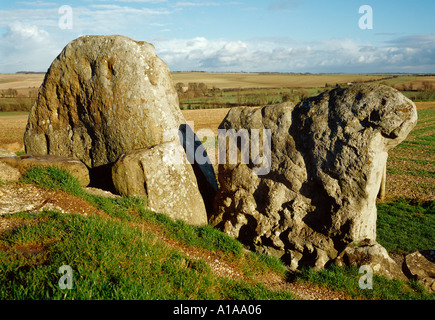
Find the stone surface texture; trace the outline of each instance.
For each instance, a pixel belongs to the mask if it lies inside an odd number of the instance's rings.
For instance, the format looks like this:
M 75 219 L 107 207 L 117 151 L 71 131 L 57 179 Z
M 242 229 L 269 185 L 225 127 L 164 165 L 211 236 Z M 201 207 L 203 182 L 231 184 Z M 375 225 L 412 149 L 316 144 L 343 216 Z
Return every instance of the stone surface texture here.
M 52 63 L 41 86 L 36 103 L 31 110 L 24 137 L 26 152 L 32 155 L 53 155 L 78 159 L 89 168 L 92 186 L 119 193 L 125 196 L 147 196 L 149 208 L 195 224 L 207 224 L 207 215 L 204 208 L 204 198 L 210 208 L 218 187 L 212 165 L 198 165 L 194 160 L 186 165 L 186 153 L 181 142 L 186 122 L 179 108 L 177 95 L 168 67 L 156 54 L 152 44 L 133 40 L 123 36 L 84 36 L 70 42 Z M 168 148 L 178 157 L 177 162 L 184 164 L 176 169 L 161 156 Z M 191 152 L 195 158 L 194 152 L 199 147 L 195 147 Z
M 120 155 L 130 150 L 154 146 L 163 142 L 173 140 L 175 136 L 168 136 L 165 131 L 178 127 L 185 122 L 178 105 L 178 98 L 167 66 L 156 54 L 152 44 L 136 41 L 126 37 L 125 36 L 84 36 L 70 42 L 52 63 L 41 86 L 36 103 L 31 110 L 24 138 L 26 152 L 35 155 L 57 155 L 77 158 L 91 168 L 115 162 Z
M 150 210 L 166 214 L 175 220 L 180 219 L 189 224 L 196 225 L 203 225 L 207 224 L 207 214 L 204 203 L 200 194 L 193 169 L 191 164 L 187 162 L 183 148 L 178 142 L 167 142 L 151 148 L 133 150 L 121 156 L 112 168 L 112 176 L 115 187 L 123 196 L 135 196 L 147 198 L 147 206 Z
M 421 250 L 408 255 L 405 257 L 404 266 L 405 273 L 409 278 L 414 279 L 424 285 L 429 292 L 435 293 L 435 250 Z
M 231 109 L 219 128 L 228 130 L 253 129 L 271 129 L 271 140 L 270 171 L 263 175 L 257 175 L 251 158 L 247 165 L 240 160 L 241 141 L 238 146 L 239 160 L 234 164 L 227 162 L 218 166 L 220 189 L 216 198 L 216 207 L 210 222 L 254 250 L 271 254 L 284 260 L 293 268 L 299 268 L 303 266 L 324 267 L 326 263 L 335 260 L 348 244 L 365 240 L 376 241 L 376 198 L 380 189 L 389 150 L 404 140 L 417 123 L 417 111 L 413 102 L 391 87 L 373 84 L 360 84 L 328 91 L 316 97 L 306 99 L 294 107 L 285 104 L 260 108 L 240 107 Z M 247 138 L 252 146 L 252 135 Z M 223 150 L 229 151 L 229 143 Z

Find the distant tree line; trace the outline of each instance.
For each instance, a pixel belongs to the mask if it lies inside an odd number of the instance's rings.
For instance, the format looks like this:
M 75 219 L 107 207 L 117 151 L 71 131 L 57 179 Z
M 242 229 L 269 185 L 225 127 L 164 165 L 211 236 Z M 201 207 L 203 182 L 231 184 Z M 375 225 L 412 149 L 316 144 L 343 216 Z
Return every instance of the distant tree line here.
M 13 98 L 18 96 L 18 91 L 15 89 L 6 89 L 8 90 L 4 90 L 0 91 L 0 96 L 2 97 L 9 98 Z
M 19 94 L 17 90 L 9 88 L 10 89 L 2 90 L 0 92 L 0 98 L 15 98 L 19 97 L 32 98 L 36 98 L 38 93 L 38 89 L 34 87 L 32 88 L 29 87 L 28 91 L 27 89 L 27 94 Z
M 221 89 L 214 87 L 210 88 L 209 89 L 205 83 L 195 83 L 197 82 L 188 83 L 187 85 L 181 82 L 177 82 L 175 86 L 180 101 L 183 100 L 198 98 L 210 96 L 215 96 L 220 93 L 221 93 Z
M 30 111 L 31 107 L 35 102 L 38 92 L 38 88 L 29 88 L 25 94 L 17 92 L 19 91 L 11 88 L 3 90 L 0 90 L 0 112 L 8 112 L 19 111 L 26 112 Z

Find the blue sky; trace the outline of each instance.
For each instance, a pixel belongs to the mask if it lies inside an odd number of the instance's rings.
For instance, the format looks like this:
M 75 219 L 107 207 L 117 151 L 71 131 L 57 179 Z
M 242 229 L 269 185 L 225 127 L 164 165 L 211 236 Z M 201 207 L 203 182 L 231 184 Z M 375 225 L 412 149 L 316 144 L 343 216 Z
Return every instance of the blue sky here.
M 34 1 L 2 1 L 0 5 L 0 72 L 5 73 L 23 70 L 46 71 L 52 61 L 68 42 L 84 34 L 123 34 L 134 39 L 153 43 L 157 53 L 168 65 L 172 71 L 241 71 L 314 72 L 416 72 L 435 73 L 435 1 L 421 0 L 406 1 L 402 0 L 262 0 L 226 0 L 222 1 L 212 0 L 119 0 L 115 1 L 95 0 L 69 1 L 44 0 Z M 364 5 L 370 5 L 373 11 L 373 29 L 361 29 L 359 8 Z M 72 15 L 72 27 L 67 29 L 58 27 L 63 15 L 58 9 L 64 5 L 70 6 Z

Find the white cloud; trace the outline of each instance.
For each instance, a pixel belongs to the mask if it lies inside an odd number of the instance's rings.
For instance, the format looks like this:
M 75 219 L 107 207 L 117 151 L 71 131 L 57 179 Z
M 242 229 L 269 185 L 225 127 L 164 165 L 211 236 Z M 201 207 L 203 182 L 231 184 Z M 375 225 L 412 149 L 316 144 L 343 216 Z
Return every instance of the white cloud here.
M 59 7 L 54 8 L 47 8 L 27 9 L 5 10 L 0 10 L 0 16 L 2 17 L 0 21 L 0 26 L 5 27 L 9 26 L 17 22 L 25 23 L 29 23 L 39 26 L 53 26 L 57 24 L 57 20 L 59 19 L 59 15 L 58 11 Z
M 45 71 L 59 52 L 59 46 L 50 35 L 48 32 L 34 25 L 25 24 L 18 22 L 11 23 L 6 33 L 1 39 L 0 64 L 0 72 L 14 72 L 22 70 L 31 71 Z
M 68 42 L 83 34 L 123 34 L 153 43 L 159 56 L 168 64 L 171 70 L 239 71 L 323 72 L 435 72 L 435 34 L 427 34 L 408 36 L 398 36 L 392 40 L 376 45 L 356 39 L 338 38 L 314 41 L 302 41 L 283 36 L 248 38 L 250 39 L 212 39 L 205 37 L 181 38 L 151 38 L 162 34 L 169 35 L 179 29 L 173 16 L 185 7 L 201 5 L 207 6 L 240 4 L 233 1 L 181 1 L 160 7 L 160 5 L 144 7 L 140 5 L 130 6 L 132 2 L 155 3 L 167 2 L 163 0 L 118 0 L 111 4 L 103 1 L 73 8 L 73 30 L 59 30 L 59 4 L 42 1 L 37 1 L 31 5 L 26 2 L 22 9 L 0 10 L 0 72 L 15 72 L 21 70 L 46 70 L 51 62 Z M 299 6 L 303 1 L 274 1 L 271 9 L 285 10 Z
M 21 40 L 19 44 L 26 46 L 28 41 L 43 44 L 49 36 L 47 31 L 38 29 L 38 27 L 31 25 L 25 25 L 19 22 L 15 22 L 10 25 L 10 29 L 5 40 L 14 38 L 16 37 Z
M 150 25 L 157 22 L 150 18 L 169 15 L 174 11 L 166 8 L 139 8 L 114 4 L 106 4 L 102 3 L 79 7 L 72 7 L 73 28 L 69 30 L 64 30 L 59 27 L 59 19 L 63 16 L 59 12 L 59 5 L 40 1 L 32 5 L 25 5 L 22 9 L 6 10 L 0 10 L 0 56 L 0 72 L 14 72 L 22 70 L 41 71 L 47 70 L 53 60 L 60 52 L 68 42 L 84 34 L 127 34 L 133 32 L 131 26 L 143 26 L 143 20 Z M 168 32 L 169 28 L 164 28 L 161 32 Z M 145 1 L 156 3 L 161 1 Z
M 221 39 L 211 40 L 205 38 L 183 39 L 158 39 L 154 42 L 157 52 L 168 64 L 173 71 L 190 70 L 217 71 L 269 71 L 292 72 L 406 72 L 413 70 L 417 72 L 435 72 L 434 68 L 435 62 L 434 53 L 435 41 L 430 45 L 431 36 L 412 36 L 412 47 L 404 44 L 406 39 L 398 39 L 398 43 L 381 46 L 375 46 L 359 42 L 352 39 L 332 39 L 320 41 L 303 42 L 290 39 L 286 41 L 279 41 L 273 38 L 253 39 L 245 41 L 238 41 Z M 424 43 L 420 46 L 413 42 L 419 37 Z

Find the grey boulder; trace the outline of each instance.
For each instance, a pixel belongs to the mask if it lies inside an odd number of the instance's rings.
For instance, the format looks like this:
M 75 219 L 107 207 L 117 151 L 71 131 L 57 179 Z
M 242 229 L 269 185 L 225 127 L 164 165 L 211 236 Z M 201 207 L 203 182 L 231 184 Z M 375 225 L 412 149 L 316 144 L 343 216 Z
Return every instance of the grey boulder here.
M 220 189 L 216 197 L 215 211 L 209 220 L 211 224 L 238 239 L 252 250 L 267 253 L 280 258 L 296 269 L 305 266 L 323 267 L 338 256 L 350 243 L 366 240 L 376 241 L 376 199 L 380 190 L 389 150 L 404 140 L 417 123 L 417 111 L 413 102 L 391 87 L 372 84 L 363 84 L 328 91 L 318 96 L 304 100 L 295 107 L 288 105 L 279 105 L 256 108 L 241 107 L 231 109 L 219 128 L 225 130 L 247 130 L 246 137 L 237 143 L 238 160 L 234 163 L 229 160 L 230 144 L 219 145 L 219 152 L 225 152 L 226 160 L 218 165 Z M 265 142 L 251 134 L 256 130 L 270 130 L 270 150 L 268 170 L 259 172 L 258 159 L 245 149 L 256 145 L 258 150 Z M 242 160 L 247 153 L 249 161 Z
M 173 142 L 166 142 L 150 148 L 132 150 L 122 155 L 112 168 L 112 177 L 116 190 L 122 195 L 143 197 L 147 199 L 147 208 L 156 212 L 164 213 L 175 220 L 179 219 L 191 225 L 203 225 L 207 224 L 207 214 L 203 200 L 199 191 L 198 186 L 192 166 L 187 161 L 183 148 L 179 143 Z

